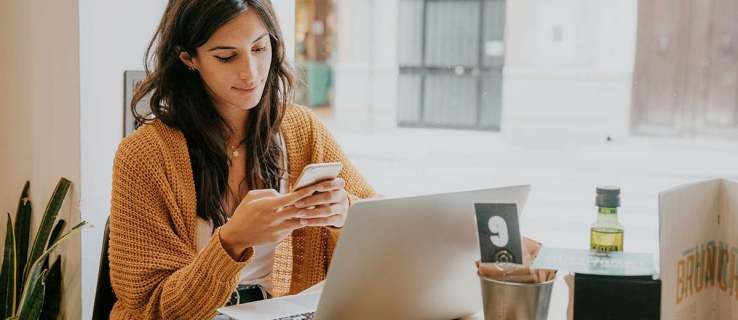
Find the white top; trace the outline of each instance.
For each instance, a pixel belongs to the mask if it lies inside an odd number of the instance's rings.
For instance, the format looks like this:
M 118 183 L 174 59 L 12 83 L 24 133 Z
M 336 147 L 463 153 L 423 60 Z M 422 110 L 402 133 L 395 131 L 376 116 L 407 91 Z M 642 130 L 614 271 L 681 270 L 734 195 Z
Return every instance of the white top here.
M 277 244 L 274 244 L 254 246 L 254 253 L 252 257 L 252 261 L 241 271 L 239 284 L 246 284 L 250 285 L 257 284 L 262 286 L 266 290 L 271 293 L 272 289 L 271 275 L 272 275 L 275 251 Z M 206 247 L 212 236 L 214 230 L 212 221 L 206 221 L 198 216 L 197 221 L 196 240 L 198 253 Z M 288 161 L 286 145 L 280 132 L 277 137 L 282 149 L 284 172 L 288 172 Z M 287 192 L 287 179 L 284 174 L 280 179 L 279 192 L 283 194 Z

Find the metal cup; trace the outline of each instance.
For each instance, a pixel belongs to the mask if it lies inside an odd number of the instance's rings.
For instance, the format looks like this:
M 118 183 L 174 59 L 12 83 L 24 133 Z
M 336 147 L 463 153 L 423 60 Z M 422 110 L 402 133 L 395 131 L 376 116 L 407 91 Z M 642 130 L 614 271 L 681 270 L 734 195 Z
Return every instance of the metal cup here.
M 519 283 L 505 282 L 486 278 L 480 275 L 484 313 L 484 320 L 547 320 L 548 312 L 554 280 L 550 280 L 542 283 Z

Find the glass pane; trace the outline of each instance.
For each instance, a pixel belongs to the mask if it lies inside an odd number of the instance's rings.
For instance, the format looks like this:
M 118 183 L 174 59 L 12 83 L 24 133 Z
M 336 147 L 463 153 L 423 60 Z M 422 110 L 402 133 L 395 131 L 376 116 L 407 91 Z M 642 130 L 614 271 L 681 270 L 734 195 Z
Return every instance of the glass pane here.
M 485 6 L 484 23 L 484 29 L 483 58 L 485 66 L 502 66 L 504 63 L 504 39 L 506 6 L 504 0 L 486 0 Z
M 420 66 L 422 62 L 422 21 L 423 1 L 417 0 L 401 0 L 400 5 L 399 14 L 402 27 L 400 29 L 399 40 L 399 62 L 401 66 Z
M 399 76 L 398 105 L 398 121 L 401 123 L 415 123 L 420 121 L 420 108 L 421 86 L 421 76 L 409 74 L 402 74 Z
M 478 65 L 480 32 L 479 13 L 481 2 L 477 1 L 430 1 L 428 5 L 427 20 L 425 24 L 427 33 L 426 56 L 426 65 L 442 67 L 462 65 L 467 66 Z
M 502 85 L 502 75 L 498 72 L 497 72 L 481 77 L 482 87 L 480 118 L 480 125 L 485 128 L 491 128 L 499 131 L 501 119 Z
M 434 125 L 441 125 L 461 127 L 466 126 L 466 127 L 476 125 L 476 110 L 477 82 L 474 78 L 468 77 L 459 77 L 451 75 L 431 75 L 426 77 L 425 100 L 425 122 Z

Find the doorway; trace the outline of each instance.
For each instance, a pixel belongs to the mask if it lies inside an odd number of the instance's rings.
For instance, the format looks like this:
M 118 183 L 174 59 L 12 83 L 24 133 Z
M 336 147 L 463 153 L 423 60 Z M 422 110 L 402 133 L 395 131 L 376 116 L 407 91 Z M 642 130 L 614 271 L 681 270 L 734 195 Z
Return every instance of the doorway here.
M 738 19 L 738 0 L 651 0 L 638 2 L 638 27 L 635 71 L 634 69 L 631 125 L 635 134 L 667 136 L 738 136 Z

